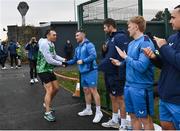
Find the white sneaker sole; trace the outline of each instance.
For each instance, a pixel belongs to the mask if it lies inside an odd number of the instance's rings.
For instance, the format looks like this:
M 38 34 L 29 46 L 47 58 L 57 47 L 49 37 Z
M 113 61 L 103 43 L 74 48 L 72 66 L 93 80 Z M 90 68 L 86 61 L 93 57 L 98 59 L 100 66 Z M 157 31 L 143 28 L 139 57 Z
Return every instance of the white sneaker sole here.
M 49 119 L 45 116 L 44 115 L 44 119 L 48 121 L 49 122 L 55 122 L 56 120 L 55 119 L 51 120 Z
M 103 116 L 103 114 L 102 114 L 99 119 L 95 121 L 94 119 L 93 122 L 94 123 L 99 123 L 101 120 Z
M 104 125 L 102 122 L 102 126 L 108 128 L 112 128 L 119 129 L 119 125 L 109 126 L 111 125 Z
M 90 116 L 94 114 L 92 112 L 88 114 L 83 115 L 85 114 L 82 114 L 78 113 L 78 116 Z

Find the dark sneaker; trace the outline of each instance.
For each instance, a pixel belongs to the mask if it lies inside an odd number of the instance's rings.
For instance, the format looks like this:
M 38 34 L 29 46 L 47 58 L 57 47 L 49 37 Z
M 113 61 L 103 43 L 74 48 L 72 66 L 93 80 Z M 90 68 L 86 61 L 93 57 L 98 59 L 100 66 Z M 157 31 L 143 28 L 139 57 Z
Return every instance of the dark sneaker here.
M 44 117 L 47 121 L 52 122 L 56 121 L 55 120 L 55 116 L 51 113 L 53 112 L 45 112 Z

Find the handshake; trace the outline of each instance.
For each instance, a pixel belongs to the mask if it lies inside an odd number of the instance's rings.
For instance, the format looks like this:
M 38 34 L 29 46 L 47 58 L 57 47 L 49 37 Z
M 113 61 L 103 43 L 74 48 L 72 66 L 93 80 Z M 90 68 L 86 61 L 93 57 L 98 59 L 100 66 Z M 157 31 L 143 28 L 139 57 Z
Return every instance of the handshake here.
M 67 65 L 69 64 L 65 61 L 66 62 L 62 62 L 62 66 L 65 67 L 69 66 Z

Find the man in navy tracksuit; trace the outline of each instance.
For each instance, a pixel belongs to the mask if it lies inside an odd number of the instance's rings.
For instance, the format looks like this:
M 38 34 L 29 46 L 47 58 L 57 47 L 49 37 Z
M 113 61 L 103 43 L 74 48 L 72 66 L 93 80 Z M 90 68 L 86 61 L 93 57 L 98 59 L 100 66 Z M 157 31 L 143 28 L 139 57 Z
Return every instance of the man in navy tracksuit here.
M 13 68 L 13 59 L 15 62 L 16 68 L 18 68 L 17 63 L 17 57 L 16 59 L 17 55 L 16 50 L 17 49 L 16 42 L 15 42 L 12 40 L 11 40 L 8 47 L 8 51 L 10 52 L 10 58 L 11 64 L 11 68 Z
M 100 121 L 103 116 L 103 115 L 100 109 L 100 97 L 98 92 L 97 91 L 97 84 L 98 74 L 96 60 L 97 54 L 96 56 L 96 51 L 94 46 L 85 36 L 85 32 L 81 30 L 78 30 L 76 33 L 76 38 L 77 42 L 79 45 L 75 50 L 74 58 L 68 61 L 67 62 L 68 65 L 72 65 L 76 63 L 78 64 L 79 69 L 81 76 L 81 84 L 83 88 L 84 94 L 85 94 L 86 108 L 82 111 L 77 114 L 80 116 L 87 116 L 92 115 L 91 103 L 92 99 L 91 97 L 92 95 L 94 99 L 96 104 L 96 112 L 95 116 L 93 120 L 93 123 L 97 123 L 100 122 Z
M 104 58 L 99 65 L 99 70 L 103 71 L 104 73 L 106 88 L 107 91 L 110 96 L 112 104 L 112 119 L 107 122 L 102 123 L 102 126 L 105 127 L 121 128 L 125 128 L 126 124 L 126 116 L 125 107 L 124 103 L 123 94 L 125 79 L 125 67 L 123 67 L 119 68 L 119 67 L 112 64 L 110 59 L 113 58 L 117 59 L 121 61 L 123 61 L 122 60 L 121 56 L 120 58 L 115 48 L 115 46 L 117 46 L 123 50 L 127 50 L 127 48 L 129 41 L 127 34 L 123 31 L 117 31 L 117 26 L 115 20 L 109 18 L 104 21 L 104 30 L 107 35 L 109 35 L 109 37 L 106 42 L 107 44 L 107 50 Z M 118 113 L 118 109 L 120 108 L 121 114 L 121 126 L 119 126 L 118 117 L 119 117 Z
M 148 48 L 144 48 L 144 53 L 149 57 L 150 57 L 153 63 L 160 68 L 161 68 L 161 73 L 158 85 L 158 91 L 160 98 L 159 108 L 161 125 L 164 130 L 173 130 L 175 129 L 180 130 L 180 5 L 179 5 L 172 11 L 171 16 L 170 24 L 171 22 L 173 29 L 173 30 L 177 30 L 177 33 L 174 34 L 169 37 L 167 41 L 167 43 L 165 39 L 154 37 L 156 41 L 159 48 L 159 53 L 155 53 Z

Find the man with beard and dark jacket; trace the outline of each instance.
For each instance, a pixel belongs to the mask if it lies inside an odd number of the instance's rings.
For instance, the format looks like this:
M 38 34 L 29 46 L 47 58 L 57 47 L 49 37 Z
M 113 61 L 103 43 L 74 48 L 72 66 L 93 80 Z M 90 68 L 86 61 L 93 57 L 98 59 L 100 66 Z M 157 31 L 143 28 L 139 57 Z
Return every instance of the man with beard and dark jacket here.
M 124 31 L 119 31 L 117 30 L 117 26 L 115 20 L 109 18 L 104 21 L 104 30 L 105 32 L 108 36 L 108 38 L 106 42 L 107 45 L 106 46 L 107 48 L 104 57 L 99 65 L 99 70 L 103 72 L 104 72 L 105 82 L 107 91 L 110 96 L 110 97 L 112 104 L 112 119 L 107 122 L 102 123 L 102 126 L 105 127 L 121 128 L 125 128 L 127 126 L 126 123 L 126 116 L 124 100 L 123 96 L 125 80 L 125 67 L 120 67 L 116 66 L 111 63 L 111 58 L 114 58 L 120 60 L 118 61 L 122 61 L 122 58 L 120 58 L 116 50 L 115 46 L 117 46 L 123 50 L 127 50 L 129 39 L 127 35 Z M 118 118 L 119 118 L 118 111 L 119 107 L 121 112 L 120 114 L 121 116 L 121 124 L 119 127 L 119 123 Z

